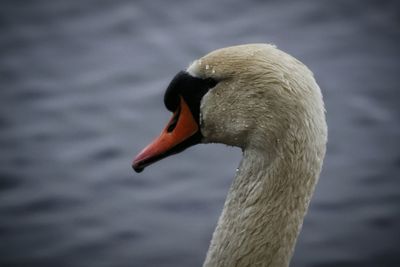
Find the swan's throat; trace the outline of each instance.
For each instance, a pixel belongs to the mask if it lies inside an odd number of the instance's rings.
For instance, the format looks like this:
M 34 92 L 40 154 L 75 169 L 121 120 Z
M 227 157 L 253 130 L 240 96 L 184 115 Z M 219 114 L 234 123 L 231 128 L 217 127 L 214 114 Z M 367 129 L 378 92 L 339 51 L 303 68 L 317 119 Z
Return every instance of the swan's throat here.
M 245 150 L 241 163 L 230 189 L 216 229 L 214 233 L 204 266 L 288 266 L 298 234 L 300 230 L 320 169 L 320 165 L 316 158 L 311 157 L 305 153 L 301 155 L 281 155 L 270 158 L 265 152 L 254 150 Z

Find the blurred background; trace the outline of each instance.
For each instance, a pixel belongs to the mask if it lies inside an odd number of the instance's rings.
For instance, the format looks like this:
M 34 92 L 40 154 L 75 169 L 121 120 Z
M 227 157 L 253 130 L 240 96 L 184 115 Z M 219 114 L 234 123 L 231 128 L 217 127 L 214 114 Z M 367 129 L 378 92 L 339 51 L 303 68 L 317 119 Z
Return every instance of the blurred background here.
M 177 1 L 140 1 L 116 0 L 56 1 L 52 0 L 18 1 L 0 0 L 0 266 L 117 267 L 138 266 L 201 266 L 226 195 L 241 156 L 241 150 L 218 145 L 200 145 L 162 161 L 137 174 L 131 170 L 131 162 L 135 154 L 158 134 L 170 116 L 163 104 L 164 91 L 172 77 L 195 59 L 215 49 L 231 45 L 256 42 L 272 43 L 301 60 L 314 72 L 325 98 L 329 131 L 329 143 L 323 171 L 297 244 L 291 266 L 309 267 L 350 266 L 400 266 L 400 109 L 399 105 L 400 5 L 397 1 Z

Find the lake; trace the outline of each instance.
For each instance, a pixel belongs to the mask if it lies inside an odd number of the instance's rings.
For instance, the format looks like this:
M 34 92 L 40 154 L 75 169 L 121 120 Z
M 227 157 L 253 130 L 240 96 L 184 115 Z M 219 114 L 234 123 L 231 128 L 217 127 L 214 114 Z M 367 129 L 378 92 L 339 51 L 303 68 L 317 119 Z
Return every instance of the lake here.
M 201 266 L 229 187 L 241 156 L 241 150 L 220 145 L 200 145 L 157 163 L 138 175 L 130 168 L 133 157 L 161 131 L 170 116 L 163 103 L 163 94 L 173 76 L 197 58 L 215 49 L 231 45 L 258 42 L 272 43 L 304 62 L 314 73 L 324 95 L 329 129 L 329 142 L 323 170 L 297 243 L 291 266 L 310 267 L 347 266 L 400 266 L 400 109 L 399 105 L 400 63 L 400 5 L 395 1 L 147 1 L 110 0 L 64 1 L 39 0 L 35 1 L 1 1 L 0 6 L 0 247 L 0 266 L 25 266 L 92 267 Z

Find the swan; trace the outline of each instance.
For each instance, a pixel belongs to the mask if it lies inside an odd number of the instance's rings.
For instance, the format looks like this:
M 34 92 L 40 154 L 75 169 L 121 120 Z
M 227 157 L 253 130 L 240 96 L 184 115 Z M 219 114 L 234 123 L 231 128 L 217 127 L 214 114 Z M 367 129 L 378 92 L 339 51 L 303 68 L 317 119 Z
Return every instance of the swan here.
M 220 143 L 241 148 L 243 156 L 227 196 L 206 256 L 204 267 L 219 266 L 288 266 L 312 195 L 321 170 L 327 142 L 327 130 L 324 105 L 321 92 L 310 70 L 297 59 L 269 44 L 246 44 L 216 50 L 195 61 L 184 71 L 179 72 L 173 79 L 166 90 L 164 101 L 167 109 L 173 112 L 172 118 L 159 136 L 139 153 L 132 163 L 133 169 L 139 172 L 154 162 L 199 143 Z

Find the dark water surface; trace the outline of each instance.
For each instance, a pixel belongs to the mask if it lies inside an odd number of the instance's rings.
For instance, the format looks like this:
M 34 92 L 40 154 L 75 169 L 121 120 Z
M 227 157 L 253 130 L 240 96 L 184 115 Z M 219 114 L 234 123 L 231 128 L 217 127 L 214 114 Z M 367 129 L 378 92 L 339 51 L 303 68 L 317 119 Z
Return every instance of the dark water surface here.
M 186 68 L 191 61 L 214 49 L 230 45 L 253 42 L 269 42 L 297 57 L 313 70 L 325 96 L 329 128 L 329 144 L 323 172 L 303 227 L 291 266 L 400 266 L 400 113 L 399 102 L 400 8 L 396 1 L 130 1 L 69 1 L 38 0 L 34 1 L 0 1 L 0 266 L 94 266 L 98 267 L 151 266 L 200 266 L 205 256 L 211 236 L 241 154 L 240 150 L 218 145 L 201 145 L 158 163 L 139 175 L 134 173 L 130 166 L 133 156 L 160 131 L 170 116 L 162 104 L 164 90 L 175 73 Z

